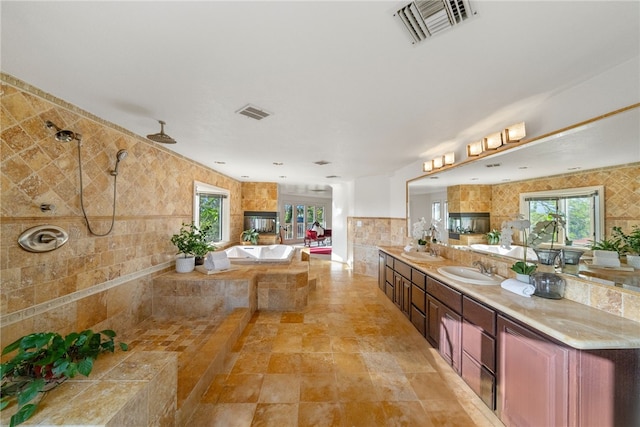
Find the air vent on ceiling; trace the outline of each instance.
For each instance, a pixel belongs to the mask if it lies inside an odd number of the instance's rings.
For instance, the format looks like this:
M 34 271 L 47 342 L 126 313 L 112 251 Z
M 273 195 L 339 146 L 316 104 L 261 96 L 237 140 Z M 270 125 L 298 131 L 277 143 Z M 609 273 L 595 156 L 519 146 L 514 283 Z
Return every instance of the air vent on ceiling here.
M 401 20 L 413 39 L 412 43 L 416 43 L 458 24 L 462 22 L 475 14 L 471 9 L 468 0 L 426 0 L 422 1 L 415 1 L 398 10 L 394 16 L 398 17 Z
M 235 112 L 237 113 L 257 120 L 261 120 L 271 115 L 271 113 L 259 108 L 249 104 L 246 105 L 239 110 Z

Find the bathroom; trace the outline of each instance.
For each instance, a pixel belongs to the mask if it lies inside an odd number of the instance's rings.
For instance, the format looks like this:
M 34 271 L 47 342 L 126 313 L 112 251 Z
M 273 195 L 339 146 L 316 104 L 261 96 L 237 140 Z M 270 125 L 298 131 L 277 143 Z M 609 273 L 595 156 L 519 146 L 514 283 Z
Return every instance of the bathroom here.
M 231 236 L 238 236 L 242 231 L 242 212 L 264 206 L 265 200 L 244 200 L 246 186 L 259 186 L 273 192 L 274 183 L 243 183 L 145 140 L 130 132 L 50 94 L 46 90 L 2 73 L 2 137 L 3 176 L 9 177 L 2 185 L 2 267 L 2 346 L 30 330 L 54 330 L 64 332 L 85 328 L 127 330 L 149 317 L 152 311 L 151 281 L 171 269 L 175 250 L 167 238 L 192 218 L 192 196 L 190 190 L 195 180 L 230 190 Z M 343 207 L 342 214 L 335 212 L 333 228 L 339 230 L 333 250 L 352 266 L 354 272 L 372 276 L 377 274 L 377 245 L 401 246 L 406 243 L 406 181 L 421 174 L 421 161 L 415 161 L 393 174 L 356 179 L 347 185 L 334 187 L 334 205 Z M 637 63 L 630 61 L 590 80 L 549 105 L 548 130 L 559 128 L 563 124 L 555 112 L 577 107 L 575 99 L 590 98 L 593 102 L 562 118 L 568 122 L 610 111 L 621 104 L 628 105 L 625 99 L 612 101 L 606 91 L 619 91 L 613 83 L 620 75 L 627 78 L 634 73 Z M 129 155 L 121 161 L 118 182 L 117 219 L 113 232 L 104 238 L 89 235 L 79 208 L 75 144 L 56 144 L 52 132 L 43 126 L 45 119 L 83 133 L 86 182 L 86 202 L 93 225 L 102 233 L 109 228 L 113 184 L 105 171 L 113 168 L 117 152 L 125 148 Z M 16 238 L 24 229 L 45 223 L 63 227 L 72 238 L 63 248 L 46 254 L 28 254 L 17 247 Z M 619 313 L 639 322 L 635 305 L 615 308 Z M 277 210 L 277 197 L 267 201 L 267 210 Z M 55 211 L 41 211 L 40 204 L 55 204 Z M 611 305 L 617 305 L 618 296 L 613 296 Z

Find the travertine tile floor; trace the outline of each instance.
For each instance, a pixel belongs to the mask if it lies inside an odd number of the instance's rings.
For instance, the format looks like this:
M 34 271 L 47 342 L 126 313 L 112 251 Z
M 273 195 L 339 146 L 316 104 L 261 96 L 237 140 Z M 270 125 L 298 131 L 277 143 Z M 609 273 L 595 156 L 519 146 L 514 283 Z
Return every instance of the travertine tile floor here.
M 300 312 L 257 312 L 232 350 L 223 374 L 217 375 L 199 404 L 189 424 L 193 426 L 297 426 L 301 427 L 312 426 L 502 426 L 497 419 L 446 364 L 409 322 L 378 290 L 375 278 L 355 275 L 339 264 L 311 258 L 312 273 L 317 275 L 317 289 L 310 293 L 308 308 Z

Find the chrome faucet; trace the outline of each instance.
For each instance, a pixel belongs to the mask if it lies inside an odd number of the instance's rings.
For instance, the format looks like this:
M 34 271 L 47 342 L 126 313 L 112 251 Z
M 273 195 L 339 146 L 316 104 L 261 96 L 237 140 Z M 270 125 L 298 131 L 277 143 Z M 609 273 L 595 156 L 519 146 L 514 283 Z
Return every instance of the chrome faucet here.
M 492 277 L 494 273 L 494 267 L 487 264 L 482 263 L 482 261 L 478 260 L 477 260 L 472 263 L 472 266 L 477 267 L 479 268 L 480 273 L 490 277 Z
M 433 246 L 430 246 L 429 249 L 430 255 L 434 257 L 438 257 L 439 256 L 439 252 L 437 248 Z

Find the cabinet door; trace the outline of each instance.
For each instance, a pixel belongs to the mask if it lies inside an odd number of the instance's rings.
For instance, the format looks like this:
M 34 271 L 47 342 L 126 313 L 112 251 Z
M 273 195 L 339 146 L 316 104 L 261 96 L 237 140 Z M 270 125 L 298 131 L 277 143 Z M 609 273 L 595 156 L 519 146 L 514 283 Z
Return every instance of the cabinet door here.
M 404 315 L 409 318 L 411 309 L 411 285 L 412 287 L 411 281 L 403 277 L 402 280 L 402 297 L 401 308 Z
M 427 295 L 427 299 L 426 326 L 426 337 L 430 344 L 435 348 L 439 348 L 440 332 L 440 308 L 442 305 L 438 300 L 434 298 L 430 295 Z
M 548 427 L 568 425 L 569 399 L 568 393 L 570 349 L 554 343 L 524 327 L 498 315 L 498 394 L 497 411 L 502 422 L 507 426 L 544 426 Z
M 385 286 L 386 281 L 385 277 L 386 257 L 386 256 L 383 252 L 379 252 L 379 270 L 378 285 L 381 291 L 385 292 L 386 284 Z
M 460 373 L 461 359 L 461 345 L 462 317 L 443 304 L 440 308 L 440 320 L 439 318 L 440 327 L 439 344 L 438 348 L 441 355 L 453 368 L 456 372 Z
M 394 294 L 393 301 L 398 308 L 402 311 L 403 278 L 399 273 L 395 272 L 394 273 L 393 279 L 394 283 Z

